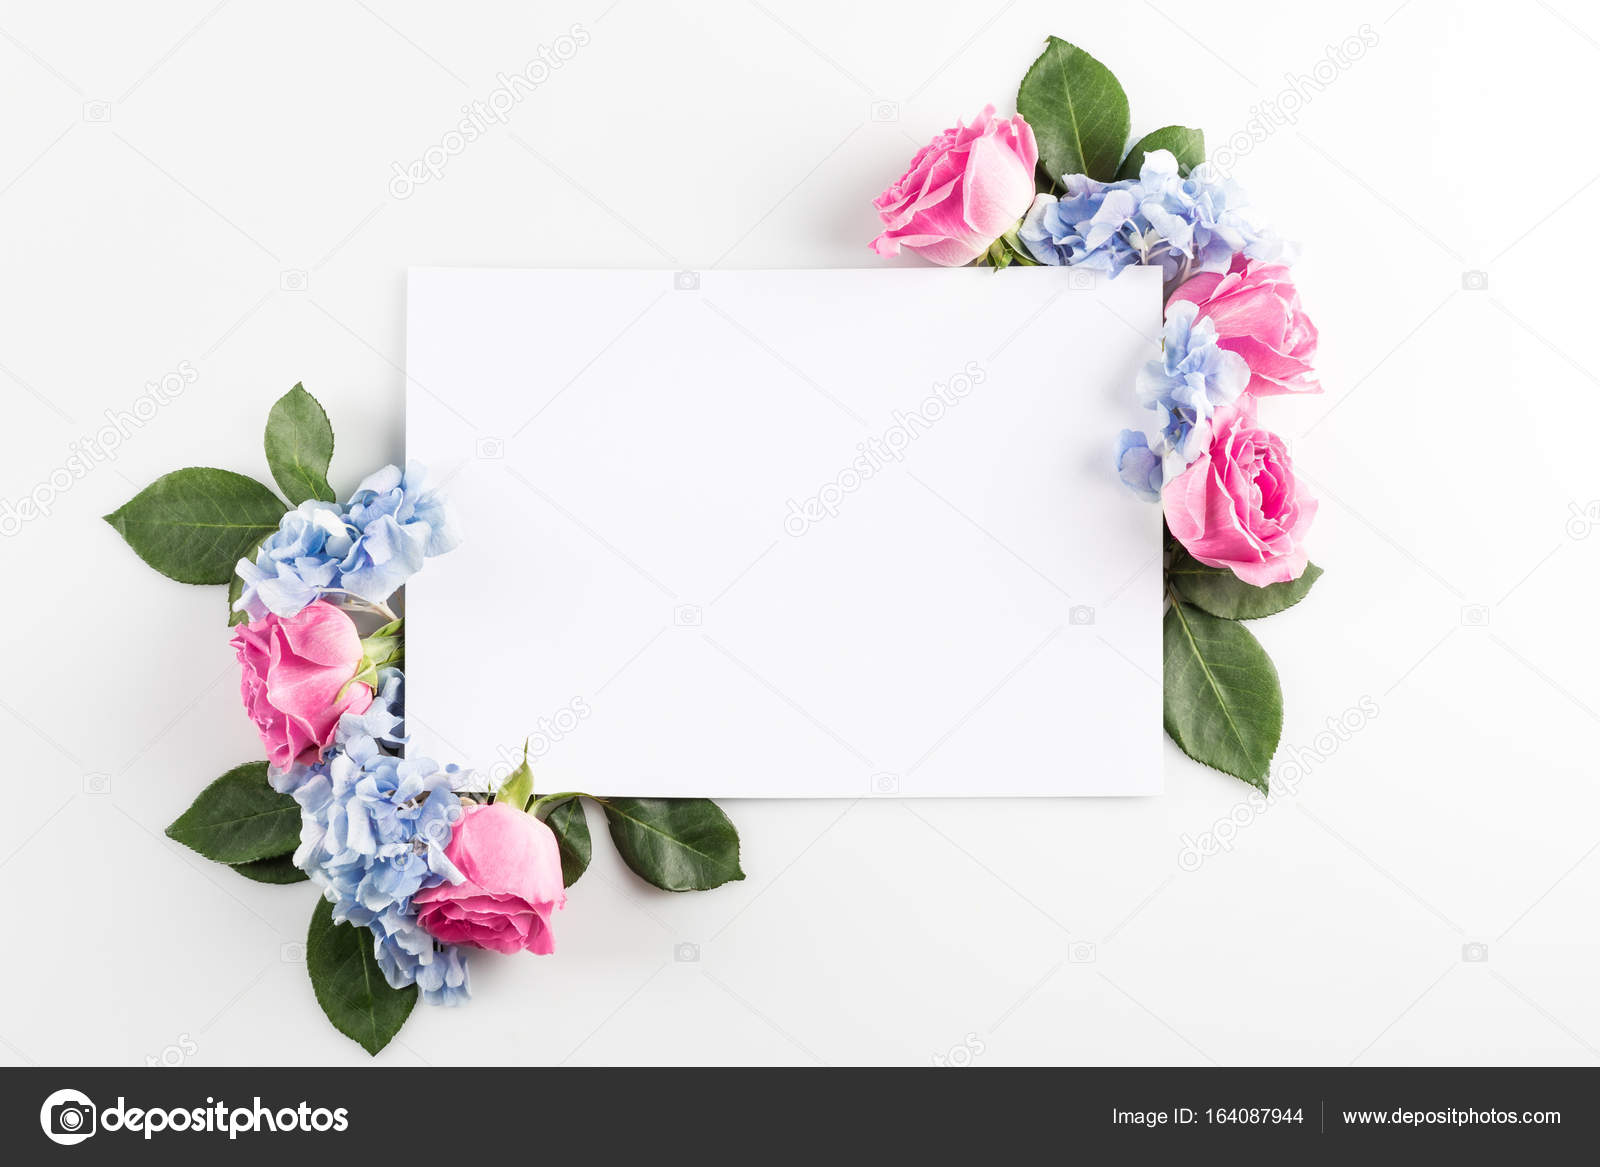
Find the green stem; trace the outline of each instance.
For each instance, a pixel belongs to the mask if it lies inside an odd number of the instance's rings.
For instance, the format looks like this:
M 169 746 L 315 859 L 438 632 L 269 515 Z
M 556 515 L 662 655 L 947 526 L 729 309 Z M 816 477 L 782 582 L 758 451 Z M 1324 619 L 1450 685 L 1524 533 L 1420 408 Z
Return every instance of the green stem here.
M 603 806 L 605 804 L 605 800 L 584 792 L 568 791 L 544 795 L 532 800 L 524 809 L 529 813 L 536 813 L 538 809 L 547 804 L 552 804 L 575 798 L 587 798 Z

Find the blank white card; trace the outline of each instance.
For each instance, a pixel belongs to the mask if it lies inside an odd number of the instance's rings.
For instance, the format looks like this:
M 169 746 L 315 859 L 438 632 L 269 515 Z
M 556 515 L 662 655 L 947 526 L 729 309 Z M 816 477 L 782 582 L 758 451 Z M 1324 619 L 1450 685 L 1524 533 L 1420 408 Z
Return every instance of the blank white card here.
M 539 791 L 675 797 L 1103 795 L 1156 793 L 1162 758 L 1160 513 L 1119 483 L 1110 460 L 1117 431 L 1145 424 L 1131 387 L 1137 367 L 1160 351 L 1159 272 L 1132 268 L 1113 281 L 1059 268 L 716 272 L 413 269 L 408 286 L 407 447 L 447 483 L 467 536 L 461 548 L 431 562 L 407 587 L 408 720 L 415 750 L 502 777 L 529 750 Z

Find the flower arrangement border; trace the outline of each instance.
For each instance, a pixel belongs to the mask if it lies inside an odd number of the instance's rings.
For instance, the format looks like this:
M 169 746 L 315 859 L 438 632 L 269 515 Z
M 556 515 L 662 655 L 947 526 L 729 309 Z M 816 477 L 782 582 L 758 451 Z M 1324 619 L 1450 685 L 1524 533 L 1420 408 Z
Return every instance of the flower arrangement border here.
M 167 829 L 168 836 L 251 880 L 274 885 L 313 881 L 322 889 L 307 935 L 306 963 L 315 997 L 334 1026 L 374 1055 L 396 1035 L 419 999 L 457 1005 L 468 997 L 466 951 L 553 952 L 551 918 L 593 857 L 585 798 L 599 806 L 624 864 L 665 891 L 705 890 L 742 878 L 737 830 L 713 801 L 536 793 L 529 756 L 493 789 L 458 768 L 404 755 L 404 618 L 395 611 L 406 578 L 455 543 L 447 504 L 418 467 L 385 467 L 340 504 L 327 479 L 335 438 L 322 405 L 298 383 L 271 408 L 263 438 L 268 468 L 283 497 L 249 475 L 196 466 L 165 474 L 105 519 L 147 564 L 179 583 L 226 586 L 244 701 L 271 759 L 237 765 L 212 782 Z M 1073 44 L 1052 36 L 1019 85 L 1016 118 L 996 119 L 993 108 L 936 136 L 875 202 L 885 229 L 871 246 L 885 256 L 906 248 L 939 265 L 1074 266 L 1112 277 L 1130 265 L 1160 266 L 1166 285 L 1162 353 L 1138 372 L 1138 398 L 1160 424 L 1116 436 L 1107 471 L 1165 510 L 1164 726 L 1185 754 L 1265 791 L 1284 720 L 1278 670 L 1245 624 L 1300 603 L 1322 572 L 1306 558 L 1303 537 L 1317 506 L 1298 481 L 1285 443 L 1256 420 L 1261 398 L 1321 391 L 1312 364 L 1318 340 L 1289 274 L 1290 249 L 1261 224 L 1237 187 L 1207 163 L 1201 130 L 1166 125 L 1129 144 L 1128 98 L 1111 70 Z
M 1258 422 L 1258 404 L 1267 397 L 1322 392 L 1313 364 L 1318 338 L 1290 275 L 1293 249 L 1263 224 L 1237 185 L 1206 160 L 1204 132 L 1178 124 L 1159 127 L 1130 144 L 1129 99 L 1112 71 L 1080 47 L 1052 35 L 1019 84 L 1015 118 L 999 118 L 988 105 L 973 122 L 944 129 L 914 156 L 905 173 L 873 201 L 884 227 L 870 248 L 887 257 L 905 248 L 940 266 L 1065 266 L 1111 278 L 1130 266 L 1157 266 L 1164 272 L 1162 353 L 1137 372 L 1137 400 L 1158 416 L 1152 431 L 1128 428 L 1109 442 L 1108 472 L 1164 511 L 1163 728 L 1186 755 L 1268 792 L 1271 765 L 1283 728 L 1283 698 L 1277 668 L 1246 624 L 1300 603 L 1323 572 L 1307 559 L 1304 538 L 1318 506 L 1295 473 L 1286 442 Z
M 448 504 L 419 465 L 378 470 L 341 504 L 326 478 L 334 450 L 334 432 L 320 403 L 298 383 L 271 407 L 263 437 L 268 468 L 283 497 L 255 478 L 216 468 L 190 467 L 162 476 L 105 519 L 148 565 L 179 583 L 228 587 L 228 621 L 241 667 L 241 696 L 270 759 L 235 766 L 208 785 L 166 831 L 170 838 L 256 882 L 287 885 L 312 880 L 322 891 L 307 931 L 306 964 L 314 996 L 334 1027 L 374 1055 L 393 1039 L 418 1002 L 459 1005 L 469 997 L 467 955 L 475 951 L 552 953 L 552 919 L 594 856 L 584 800 L 599 806 L 620 859 L 641 879 L 666 891 L 708 890 L 742 878 L 737 829 L 712 800 L 600 797 L 577 791 L 538 793 L 526 744 L 521 762 L 498 785 L 451 765 L 405 755 L 403 615 L 396 614 L 405 581 L 432 555 L 447 553 L 459 541 Z M 377 625 L 363 637 L 357 624 Z

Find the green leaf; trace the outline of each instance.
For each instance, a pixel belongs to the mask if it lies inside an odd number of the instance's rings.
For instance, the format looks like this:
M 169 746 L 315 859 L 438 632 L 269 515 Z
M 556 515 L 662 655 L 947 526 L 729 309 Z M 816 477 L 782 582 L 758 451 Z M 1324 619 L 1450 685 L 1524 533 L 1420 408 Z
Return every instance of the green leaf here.
M 292 860 L 292 851 L 278 856 L 232 865 L 233 870 L 254 881 L 271 884 L 290 884 L 305 881 L 309 878 L 303 870 L 295 866 Z
M 371 635 L 361 640 L 362 654 L 354 674 L 339 691 L 335 700 L 342 699 L 346 691 L 354 684 L 365 684 L 376 693 L 379 686 L 379 670 L 385 668 L 402 668 L 404 663 L 404 619 L 400 618 L 386 624 Z
M 256 762 L 234 767 L 203 790 L 190 807 L 166 829 L 167 836 L 216 861 L 233 864 L 273 858 L 294 850 L 299 842 L 301 816 L 299 807 L 292 797 L 273 790 L 267 780 L 267 762 Z
M 1013 260 L 1013 256 L 1001 239 L 996 239 L 987 250 L 979 262 L 997 271 L 1005 269 Z
M 1181 175 L 1185 176 L 1205 160 L 1204 135 L 1199 129 L 1174 125 L 1155 130 L 1141 138 L 1129 151 L 1115 177 L 1118 181 L 1138 178 L 1146 152 L 1167 149 L 1175 156 Z
M 1300 602 L 1323 573 L 1321 568 L 1309 562 L 1299 579 L 1259 587 L 1244 583 L 1230 571 L 1201 564 L 1179 547 L 1167 572 L 1169 582 L 1181 598 L 1215 616 L 1231 620 L 1257 619 L 1278 613 Z
M 624 861 L 635 873 L 656 886 L 671 891 L 706 890 L 745 877 L 739 865 L 739 839 L 733 824 L 714 802 L 704 799 L 607 798 L 599 800 L 607 817 L 610 834 Z
M 1282 699 L 1277 672 L 1265 650 L 1243 624 L 1220 618 L 1181 602 L 1174 602 L 1164 618 L 1164 721 L 1167 734 L 1193 759 L 1240 778 L 1266 792 L 1270 764 L 1282 731 Z
M 252 478 L 221 469 L 190 467 L 162 476 L 116 511 L 103 517 L 147 564 L 176 581 L 194 584 L 227 584 L 233 575 L 236 562 L 275 530 L 287 507 L 272 491 Z
M 1031 66 L 1018 89 L 1017 108 L 1033 129 L 1039 146 L 1041 164 L 1050 178 L 1058 182 L 1064 175 L 1080 173 L 1105 182 L 1112 179 L 1122 159 L 1131 124 L 1127 97 L 1112 72 L 1088 53 L 1052 35 L 1043 54 Z
M 1031 255 L 1021 240 L 1017 228 L 1013 227 L 1004 234 L 998 242 L 1002 244 L 1010 257 L 1009 262 L 1019 264 L 1023 266 L 1039 266 L 1038 262 Z
M 334 434 L 323 407 L 301 384 L 297 384 L 275 403 L 270 410 L 264 437 L 266 457 L 274 479 L 291 503 L 296 505 L 309 499 L 335 501 L 336 497 L 326 478 L 334 447 Z
M 376 961 L 373 935 L 368 928 L 333 923 L 331 903 L 319 899 L 307 936 L 306 965 L 317 1001 L 336 1029 L 358 1043 L 373 1056 L 386 1046 L 403 1025 L 416 1003 L 418 992 L 414 984 L 398 990 L 390 987 Z
M 592 855 L 592 843 L 586 816 L 580 798 L 575 797 L 541 808 L 540 815 L 553 832 L 559 844 L 564 886 L 569 888 L 574 885 L 590 863 Z
M 523 760 L 510 774 L 494 795 L 495 802 L 505 802 L 521 810 L 526 808 L 533 795 L 534 789 L 534 780 L 528 756 L 528 745 L 525 741 Z
M 1021 241 L 1015 226 L 993 242 L 977 263 L 991 267 L 996 271 L 1003 270 L 1014 263 L 1023 266 L 1039 266 Z

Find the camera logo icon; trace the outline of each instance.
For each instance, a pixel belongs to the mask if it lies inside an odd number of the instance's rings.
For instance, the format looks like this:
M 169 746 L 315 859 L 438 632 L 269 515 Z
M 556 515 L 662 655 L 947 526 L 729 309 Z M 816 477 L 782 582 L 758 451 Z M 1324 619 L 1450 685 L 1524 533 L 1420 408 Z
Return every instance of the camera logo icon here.
M 1093 942 L 1083 941 L 1075 941 L 1069 945 L 1067 957 L 1069 963 L 1079 964 L 1088 963 L 1094 963 L 1096 959 L 1096 946 Z
M 689 627 L 694 628 L 703 626 L 703 611 L 698 605 L 680 605 L 674 609 L 674 624 L 680 627 Z
M 97 1126 L 97 1110 L 94 1103 L 83 1093 L 70 1089 L 61 1089 L 50 1094 L 41 1106 L 40 1118 L 42 1129 L 50 1140 L 61 1145 L 76 1145 L 95 1134 Z
M 280 960 L 287 964 L 304 964 L 306 959 L 306 946 L 304 942 L 292 941 L 280 944 Z
M 889 773 L 879 773 L 872 777 L 870 787 L 872 793 L 882 795 L 897 794 L 900 789 L 900 779 L 897 774 Z
M 112 119 L 112 108 L 110 103 L 102 100 L 92 100 L 84 103 L 82 109 L 82 120 L 87 123 L 98 124 L 109 123 Z
M 1068 624 L 1076 626 L 1086 626 L 1095 624 L 1095 610 L 1092 606 L 1084 605 L 1075 605 L 1069 609 Z
M 1462 278 L 1462 289 L 1469 291 L 1486 291 L 1488 286 L 1488 274 L 1480 270 L 1470 270 L 1463 273 Z
M 84 775 L 83 782 L 83 793 L 98 795 L 108 794 L 111 790 L 111 776 L 102 772 L 92 772 Z
M 1479 604 L 1469 604 L 1463 606 L 1461 610 L 1461 625 L 1468 627 L 1487 627 L 1490 622 L 1490 610 L 1487 605 Z
M 674 289 L 680 291 L 697 291 L 700 287 L 700 276 L 698 272 L 692 271 L 680 271 L 674 274 Z
M 1093 270 L 1077 267 L 1068 268 L 1067 279 L 1069 289 L 1075 291 L 1084 291 L 1093 290 L 1097 283 L 1097 275 Z
M 673 949 L 673 958 L 675 963 L 697 963 L 700 959 L 700 945 L 690 942 L 678 942 Z
M 879 99 L 872 103 L 870 112 L 872 121 L 882 123 L 896 122 L 900 120 L 900 108 L 898 103 L 892 101 Z
M 1466 963 L 1487 963 L 1489 959 L 1489 952 L 1487 944 L 1480 942 L 1469 942 L 1462 945 L 1462 961 Z
M 302 269 L 286 269 L 280 273 L 280 289 L 287 292 L 297 293 L 306 291 L 308 287 L 308 274 Z
M 485 437 L 479 439 L 476 444 L 476 456 L 478 460 L 498 460 L 504 458 L 505 444 L 503 439 L 496 437 Z

